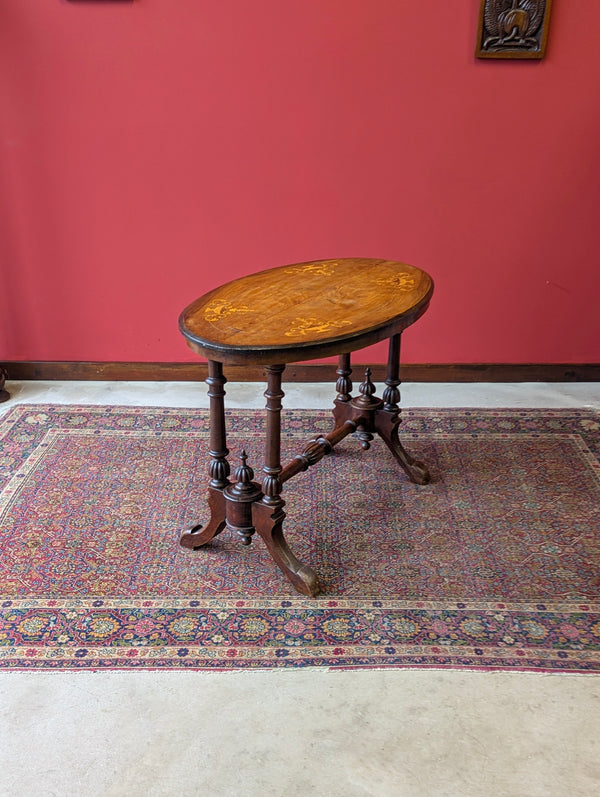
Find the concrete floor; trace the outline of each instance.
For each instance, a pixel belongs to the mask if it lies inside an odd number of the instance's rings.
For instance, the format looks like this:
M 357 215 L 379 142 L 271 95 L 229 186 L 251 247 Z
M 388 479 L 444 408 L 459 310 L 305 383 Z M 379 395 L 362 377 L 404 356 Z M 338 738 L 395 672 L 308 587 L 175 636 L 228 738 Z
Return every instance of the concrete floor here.
M 552 794 L 587 797 L 600 794 L 600 684 L 599 676 L 412 670 L 338 672 L 305 669 L 300 671 L 218 673 L 162 672 L 0 673 L 0 794 L 12 797 L 177 795 L 294 797 L 298 795 L 405 797 L 540 797 Z M 403 387 L 403 406 L 445 406 L 600 407 L 600 384 L 407 385 Z M 0 413 L 19 402 L 131 404 L 146 406 L 207 406 L 204 386 L 187 383 L 15 382 L 6 385 L 13 396 Z M 288 384 L 284 406 L 325 408 L 332 402 L 331 386 Z M 264 406 L 263 384 L 227 385 L 229 407 Z

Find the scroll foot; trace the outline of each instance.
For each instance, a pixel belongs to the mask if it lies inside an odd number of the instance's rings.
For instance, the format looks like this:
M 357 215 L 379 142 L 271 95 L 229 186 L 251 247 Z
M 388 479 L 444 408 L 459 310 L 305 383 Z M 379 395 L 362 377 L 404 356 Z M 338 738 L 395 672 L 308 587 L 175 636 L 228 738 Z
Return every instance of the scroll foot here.
M 276 505 L 269 505 L 258 501 L 253 507 L 253 514 L 256 530 L 264 541 L 271 555 L 283 573 L 290 581 L 297 591 L 310 597 L 314 597 L 320 593 L 321 589 L 317 576 L 313 569 L 304 564 L 297 559 L 289 547 L 282 532 L 282 525 L 285 515 L 282 509 L 282 504 Z
M 412 483 L 423 485 L 430 483 L 431 479 L 431 475 L 427 466 L 422 462 L 413 458 L 404 448 L 398 440 L 396 446 L 392 451 L 397 460 L 406 473 Z
M 209 486 L 208 504 L 211 514 L 210 522 L 204 527 L 199 524 L 182 533 L 179 544 L 186 548 L 194 550 L 201 547 L 206 544 L 223 530 L 226 524 L 225 519 L 225 499 L 221 490 Z
M 398 425 L 391 422 L 377 425 L 377 431 L 409 478 L 414 483 L 422 485 L 428 484 L 431 480 L 430 472 L 427 466 L 420 461 L 415 459 L 408 453 L 399 440 L 398 429 Z M 383 413 L 380 413 L 377 420 L 381 419 Z

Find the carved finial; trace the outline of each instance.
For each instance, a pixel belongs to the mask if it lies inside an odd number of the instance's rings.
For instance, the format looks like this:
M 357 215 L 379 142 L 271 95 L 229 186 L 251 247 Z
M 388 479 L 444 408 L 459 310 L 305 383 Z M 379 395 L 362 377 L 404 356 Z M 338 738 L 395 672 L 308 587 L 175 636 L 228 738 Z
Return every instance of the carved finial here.
M 239 465 L 235 471 L 235 477 L 237 481 L 236 487 L 238 491 L 244 491 L 247 489 L 247 485 L 250 485 L 254 477 L 254 471 L 247 463 L 248 456 L 245 450 L 242 450 L 240 455 L 241 465 Z
M 373 397 L 376 391 L 376 387 L 371 380 L 371 370 L 367 367 L 365 372 L 365 376 L 363 381 L 359 387 L 360 396 L 353 401 L 354 406 L 370 410 L 376 408 L 381 403 L 380 400 Z
M 240 454 L 241 463 L 235 470 L 235 483 L 228 486 L 224 491 L 226 502 L 226 526 L 240 537 L 243 545 L 249 545 L 255 530 L 252 521 L 252 503 L 260 499 L 262 494 L 259 485 L 252 481 L 254 477 L 253 469 L 247 464 L 247 454 L 244 449 Z
M 370 450 L 370 444 L 374 437 L 368 430 L 363 427 L 358 426 L 356 436 L 359 440 L 361 447 L 365 450 Z
M 372 396 L 376 392 L 376 388 L 371 379 L 371 370 L 368 366 L 365 371 L 365 375 L 364 380 L 359 387 L 359 391 L 363 396 L 368 397 Z

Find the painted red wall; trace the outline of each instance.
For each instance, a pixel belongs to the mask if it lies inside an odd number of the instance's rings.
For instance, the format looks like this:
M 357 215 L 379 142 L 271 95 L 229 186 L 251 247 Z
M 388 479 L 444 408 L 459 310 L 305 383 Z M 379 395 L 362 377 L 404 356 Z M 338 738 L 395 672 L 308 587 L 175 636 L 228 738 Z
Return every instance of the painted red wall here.
M 555 1 L 547 57 L 543 62 L 482 62 L 473 57 L 479 0 L 284 0 L 138 0 L 134 3 L 68 2 L 64 0 L 0 0 L 0 249 L 2 280 L 0 359 L 193 361 L 177 329 L 178 312 L 192 299 L 221 282 L 264 267 L 328 257 L 369 256 L 403 260 L 429 270 L 437 284 L 430 312 L 405 337 L 405 359 L 410 362 L 600 362 L 599 287 L 600 112 L 599 7 L 597 0 Z M 381 346 L 371 355 L 383 362 Z

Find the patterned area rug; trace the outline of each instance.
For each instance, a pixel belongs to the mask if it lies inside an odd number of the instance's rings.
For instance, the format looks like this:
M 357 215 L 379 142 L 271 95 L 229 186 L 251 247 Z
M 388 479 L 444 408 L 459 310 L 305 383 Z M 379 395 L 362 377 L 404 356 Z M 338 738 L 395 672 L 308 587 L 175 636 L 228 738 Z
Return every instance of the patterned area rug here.
M 208 451 L 208 416 L 203 410 L 21 405 L 13 408 L 0 420 L 0 666 L 11 668 L 126 668 L 431 667 L 587 672 L 600 670 L 600 413 L 589 410 L 408 410 L 403 413 L 402 439 L 411 453 L 429 464 L 434 480 L 426 487 L 408 482 L 383 444 L 376 440 L 366 453 L 352 437 L 343 441 L 327 459 L 285 484 L 286 538 L 298 556 L 317 570 L 325 593 L 316 599 L 300 597 L 278 570 L 260 539 L 243 548 L 227 530 L 203 549 L 192 552 L 178 546 L 180 530 L 207 519 L 204 505 Z M 264 412 L 237 411 L 228 414 L 230 461 L 244 445 L 257 472 L 262 460 Z M 306 411 L 283 411 L 283 463 L 300 451 L 314 432 L 331 429 L 331 413 Z

